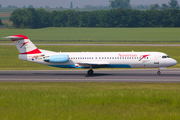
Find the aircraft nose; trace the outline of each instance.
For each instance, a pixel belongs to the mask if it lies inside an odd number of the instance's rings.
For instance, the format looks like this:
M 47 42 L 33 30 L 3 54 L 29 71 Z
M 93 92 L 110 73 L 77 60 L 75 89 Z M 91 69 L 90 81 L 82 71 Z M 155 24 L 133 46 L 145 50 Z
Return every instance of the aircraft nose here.
M 168 59 L 167 59 L 166 63 L 166 67 L 170 67 L 176 65 L 177 63 L 177 61 L 171 58 L 170 58 Z
M 171 59 L 170 62 L 170 66 L 173 66 L 177 64 L 177 61 L 173 59 Z

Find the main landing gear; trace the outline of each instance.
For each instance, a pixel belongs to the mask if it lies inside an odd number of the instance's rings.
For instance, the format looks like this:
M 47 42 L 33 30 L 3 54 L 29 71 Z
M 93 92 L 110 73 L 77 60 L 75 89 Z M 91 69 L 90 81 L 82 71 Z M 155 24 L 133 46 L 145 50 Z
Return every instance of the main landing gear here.
M 94 71 L 91 69 L 87 71 L 88 76 L 89 75 L 93 75 Z
M 90 70 L 87 71 L 87 75 L 93 75 L 94 71 L 92 69 L 92 64 L 90 67 Z
M 161 74 L 160 69 L 159 69 L 157 73 L 159 76 Z

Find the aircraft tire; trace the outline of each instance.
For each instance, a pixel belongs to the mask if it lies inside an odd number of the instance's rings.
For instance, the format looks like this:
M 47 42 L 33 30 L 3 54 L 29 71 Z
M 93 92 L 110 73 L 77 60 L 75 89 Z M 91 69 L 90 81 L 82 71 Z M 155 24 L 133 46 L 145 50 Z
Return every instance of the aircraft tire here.
M 87 72 L 88 75 L 93 75 L 94 71 L 92 69 L 88 71 Z
M 162 73 L 159 71 L 156 73 L 159 75 Z

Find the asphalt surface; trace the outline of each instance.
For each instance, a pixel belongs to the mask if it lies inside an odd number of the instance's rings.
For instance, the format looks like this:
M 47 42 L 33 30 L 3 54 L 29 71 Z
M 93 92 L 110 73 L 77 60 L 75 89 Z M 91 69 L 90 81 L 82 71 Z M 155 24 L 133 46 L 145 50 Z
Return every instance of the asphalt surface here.
M 0 81 L 9 81 L 34 82 L 163 82 L 161 83 L 168 82 L 180 82 L 180 69 L 169 69 L 161 70 L 161 75 L 157 75 L 157 69 L 133 69 L 113 70 L 96 70 L 95 68 L 94 73 L 91 77 L 86 74 L 88 70 L 70 70 L 48 71 L 0 71 Z
M 34 44 L 37 45 L 54 46 L 54 45 L 57 46 L 180 46 L 180 44 Z M 0 45 L 15 45 L 12 43 L 0 43 Z

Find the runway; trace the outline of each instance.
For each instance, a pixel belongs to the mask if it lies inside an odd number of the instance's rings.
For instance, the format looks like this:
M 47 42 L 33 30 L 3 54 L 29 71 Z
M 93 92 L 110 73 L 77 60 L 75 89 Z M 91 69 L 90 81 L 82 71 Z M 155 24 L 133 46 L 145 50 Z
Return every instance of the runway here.
M 48 71 L 37 71 L 39 70 L 33 71 L 34 70 L 28 71 L 0 71 L 0 81 L 10 81 L 19 82 L 17 81 L 26 82 L 159 82 L 163 83 L 168 82 L 180 82 L 180 69 L 171 69 L 161 70 L 162 75 L 157 75 L 157 69 L 133 69 L 113 70 L 98 70 L 94 69 L 94 75 L 90 76 L 86 75 L 87 70 L 61 70 L 57 71 L 52 70 Z

